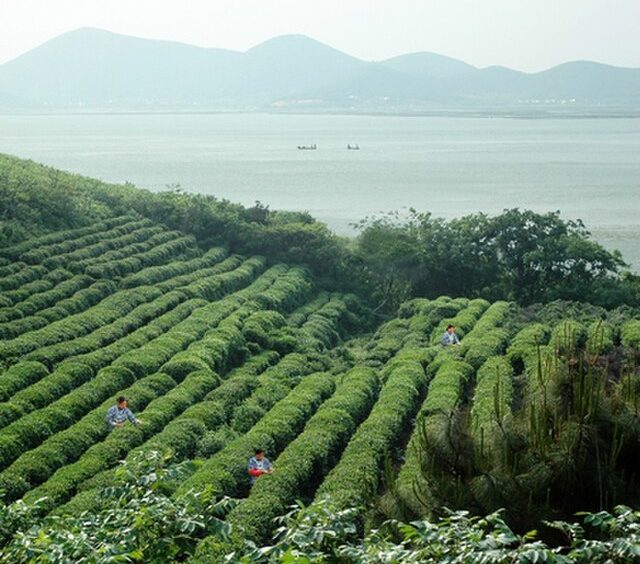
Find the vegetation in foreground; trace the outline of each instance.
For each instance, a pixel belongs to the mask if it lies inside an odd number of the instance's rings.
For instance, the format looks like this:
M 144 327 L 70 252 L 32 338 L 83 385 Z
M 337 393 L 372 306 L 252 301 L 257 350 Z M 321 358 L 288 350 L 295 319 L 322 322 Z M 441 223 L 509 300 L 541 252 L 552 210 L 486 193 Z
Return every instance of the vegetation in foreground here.
M 558 542 L 552 546 L 540 540 L 535 530 L 520 536 L 513 532 L 498 512 L 482 517 L 472 517 L 465 511 L 452 511 L 435 521 L 420 520 L 409 523 L 388 520 L 362 537 L 359 531 L 361 508 L 337 509 L 327 497 L 307 507 L 296 505 L 286 514 L 276 519 L 277 527 L 271 543 L 260 547 L 249 541 L 242 542 L 226 555 L 219 551 L 233 536 L 234 530 L 223 518 L 238 502 L 227 498 L 215 501 L 205 494 L 196 495 L 191 492 L 176 498 L 170 496 L 192 463 L 166 465 L 157 452 L 118 467 L 116 485 L 104 491 L 105 505 L 99 512 L 40 517 L 37 504 L 31 506 L 18 502 L 0 507 L 1 559 L 8 562 L 158 562 L 191 560 L 195 562 L 333 562 L 353 563 L 396 562 L 448 562 L 491 563 L 524 562 L 579 563 L 631 562 L 640 559 L 640 512 L 619 505 L 612 512 L 582 513 L 572 522 L 557 521 L 543 523 L 547 529 L 558 532 Z M 200 539 L 206 535 L 207 542 L 194 551 Z

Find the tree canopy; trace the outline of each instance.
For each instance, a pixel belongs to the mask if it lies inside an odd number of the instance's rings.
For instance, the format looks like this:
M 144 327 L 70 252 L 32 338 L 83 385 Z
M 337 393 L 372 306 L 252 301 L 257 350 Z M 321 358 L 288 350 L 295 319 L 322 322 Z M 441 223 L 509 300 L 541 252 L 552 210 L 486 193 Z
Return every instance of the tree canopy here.
M 552 301 L 558 299 L 587 301 L 610 307 L 626 303 L 637 304 L 640 297 L 637 277 L 625 271 L 626 265 L 618 251 L 610 252 L 590 238 L 590 234 L 582 222 L 562 220 L 558 211 L 541 214 L 526 210 L 510 209 L 496 216 L 479 213 L 448 221 L 412 210 L 408 218 L 402 220 L 396 213 L 360 222 L 357 252 L 379 282 L 377 294 L 384 300 L 399 301 L 409 296 L 459 295 L 492 299 L 511 299 L 523 304 Z

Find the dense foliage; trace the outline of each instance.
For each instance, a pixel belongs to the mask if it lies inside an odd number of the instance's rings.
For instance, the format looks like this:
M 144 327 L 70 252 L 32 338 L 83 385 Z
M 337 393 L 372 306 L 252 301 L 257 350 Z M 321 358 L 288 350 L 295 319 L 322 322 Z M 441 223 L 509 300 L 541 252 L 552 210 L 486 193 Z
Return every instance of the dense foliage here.
M 361 233 L 358 242 L 358 252 L 366 261 L 368 267 L 382 283 L 380 289 L 380 298 L 391 300 L 414 295 L 431 297 L 444 294 L 515 300 L 522 304 L 552 301 L 558 299 L 583 301 L 610 307 L 625 304 L 640 305 L 640 282 L 637 276 L 623 272 L 625 264 L 619 253 L 610 253 L 592 239 L 582 222 L 562 220 L 558 212 L 541 214 L 513 209 L 493 217 L 480 213 L 449 221 L 433 218 L 431 214 L 412 211 L 408 219 L 401 219 L 395 214 L 363 221 L 359 226 Z
M 193 470 L 191 462 L 173 465 L 154 452 L 117 468 L 115 485 L 103 491 L 105 505 L 97 512 L 40 517 L 37 504 L 29 506 L 21 502 L 0 506 L 0 559 L 15 563 L 40 562 L 81 563 L 190 561 L 195 562 L 338 562 L 342 563 L 417 562 L 479 563 L 544 562 L 561 564 L 582 563 L 629 563 L 640 559 L 640 512 L 619 505 L 611 512 L 586 513 L 579 515 L 583 523 L 559 521 L 547 522 L 544 527 L 559 534 L 557 543 L 551 544 L 538 540 L 536 530 L 520 535 L 512 531 L 499 512 L 482 517 L 472 517 L 466 511 L 450 512 L 438 520 L 413 522 L 389 521 L 362 537 L 359 533 L 361 507 L 339 509 L 328 497 L 307 507 L 297 505 L 275 520 L 274 538 L 262 547 L 246 539 L 228 554 L 219 553 L 219 546 L 234 535 L 234 526 L 224 519 L 238 502 L 227 498 L 216 501 L 203 494 L 188 493 L 178 497 L 169 495 L 182 478 Z M 205 534 L 209 535 L 207 542 L 197 544 Z
M 640 441 L 640 375 L 637 368 L 637 351 L 618 340 L 636 321 L 617 326 L 599 317 L 587 324 L 568 318 L 551 325 L 529 322 L 509 340 L 504 337 L 515 332 L 504 324 L 504 311 L 495 310 L 496 302 L 463 340 L 459 349 L 440 353 L 429 366 L 434 375 L 411 438 L 404 464 L 382 510 L 393 516 L 437 514 L 442 505 L 488 512 L 506 506 L 508 519 L 519 528 L 534 526 L 541 520 L 570 515 L 580 509 L 597 509 L 621 502 L 640 504 L 637 449 Z M 488 350 L 492 331 L 499 331 L 503 338 L 495 341 L 494 349 Z M 505 326 L 491 331 L 490 323 Z M 474 350 L 479 346 L 484 354 L 479 357 Z M 478 329 L 482 334 L 478 340 L 473 336 Z
M 640 560 L 640 513 L 623 506 L 616 507 L 613 513 L 603 512 L 581 514 L 584 525 L 574 522 L 557 521 L 545 523 L 546 529 L 555 529 L 562 534 L 560 543 L 554 547 L 538 539 L 536 530 L 521 535 L 514 533 L 498 512 L 482 517 L 471 517 L 467 511 L 447 512 L 446 516 L 433 521 L 421 520 L 408 523 L 393 520 L 385 522 L 362 538 L 358 533 L 359 508 L 337 509 L 329 498 L 307 507 L 294 506 L 290 512 L 278 520 L 280 524 L 272 545 L 258 548 L 252 546 L 232 556 L 244 562 L 330 562 L 368 564 L 383 562 L 414 562 L 494 564 L 546 562 L 552 564 L 589 563 L 628 563 Z M 207 546 L 202 544 L 196 558 L 208 561 Z
M 206 533 L 214 533 L 223 537 L 229 534 L 230 528 L 223 520 L 225 513 L 234 505 L 230 500 L 212 501 L 197 495 L 187 496 L 174 500 L 166 495 L 166 490 L 190 472 L 190 463 L 167 466 L 157 452 L 146 458 L 140 458 L 133 463 L 120 466 L 117 471 L 118 483 L 103 492 L 108 505 L 100 512 L 75 515 L 41 517 L 38 503 L 30 505 L 18 502 L 0 507 L 0 532 L 1 538 L 0 558 L 6 562 L 106 563 L 111 562 L 162 562 L 182 560 L 191 553 L 199 537 Z

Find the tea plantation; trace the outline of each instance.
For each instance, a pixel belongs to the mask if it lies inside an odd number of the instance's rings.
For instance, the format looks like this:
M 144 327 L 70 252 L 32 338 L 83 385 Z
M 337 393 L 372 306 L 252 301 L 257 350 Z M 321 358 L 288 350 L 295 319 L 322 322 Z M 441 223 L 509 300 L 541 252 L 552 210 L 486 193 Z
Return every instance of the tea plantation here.
M 127 487 L 148 488 L 164 505 L 209 516 L 174 536 L 165 559 L 209 562 L 301 559 L 304 551 L 259 552 L 294 525 L 277 520 L 299 500 L 320 509 L 328 502 L 336 525 L 345 512 L 358 511 L 350 522 L 357 539 L 387 519 L 447 518 L 443 506 L 484 515 L 505 507 L 503 516 L 514 530 L 528 531 L 544 520 L 568 519 L 578 510 L 596 510 L 640 503 L 640 403 L 639 382 L 640 318 L 629 308 L 609 310 L 566 302 L 525 308 L 507 301 L 445 297 L 405 301 L 394 318 L 383 320 L 354 295 L 321 290 L 308 269 L 259 257 L 230 254 L 224 245 L 201 250 L 193 237 L 133 214 L 113 217 L 82 228 L 57 231 L 0 248 L 0 485 L 4 497 L 1 556 L 5 561 L 159 561 L 154 549 L 83 538 L 81 549 L 70 531 L 64 542 L 55 536 L 80 515 L 89 531 L 91 516 L 108 515 L 115 505 L 126 511 Z M 142 423 L 109 430 L 105 412 L 123 394 Z M 246 463 L 257 447 L 265 450 L 275 470 L 250 484 Z M 368 561 L 344 549 L 339 557 L 325 546 L 317 561 Z M 449 324 L 455 325 L 461 344 L 444 348 L 439 340 Z M 125 472 L 146 462 L 155 468 L 144 481 Z M 637 532 L 628 534 L 623 559 L 637 556 Z M 387 561 L 439 560 L 418 552 Z M 156 498 L 147 497 L 146 506 L 155 508 Z

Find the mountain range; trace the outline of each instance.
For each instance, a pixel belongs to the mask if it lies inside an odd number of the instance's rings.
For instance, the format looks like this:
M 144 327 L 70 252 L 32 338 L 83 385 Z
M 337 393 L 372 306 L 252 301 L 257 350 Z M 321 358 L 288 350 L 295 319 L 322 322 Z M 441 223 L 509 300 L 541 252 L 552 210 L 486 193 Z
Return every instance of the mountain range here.
M 0 108 L 10 112 L 16 109 L 46 110 L 97 109 L 132 110 L 254 110 L 259 109 L 309 111 L 339 110 L 348 111 L 402 111 L 432 109 L 476 108 L 481 109 L 561 107 L 640 109 L 640 69 L 616 67 L 589 61 L 572 61 L 538 73 L 526 73 L 499 66 L 478 68 L 459 60 L 428 52 L 412 53 L 377 62 L 363 61 L 303 35 L 287 35 L 274 38 L 243 52 L 194 46 L 170 41 L 143 39 L 91 28 L 83 28 L 60 35 L 0 66 Z

